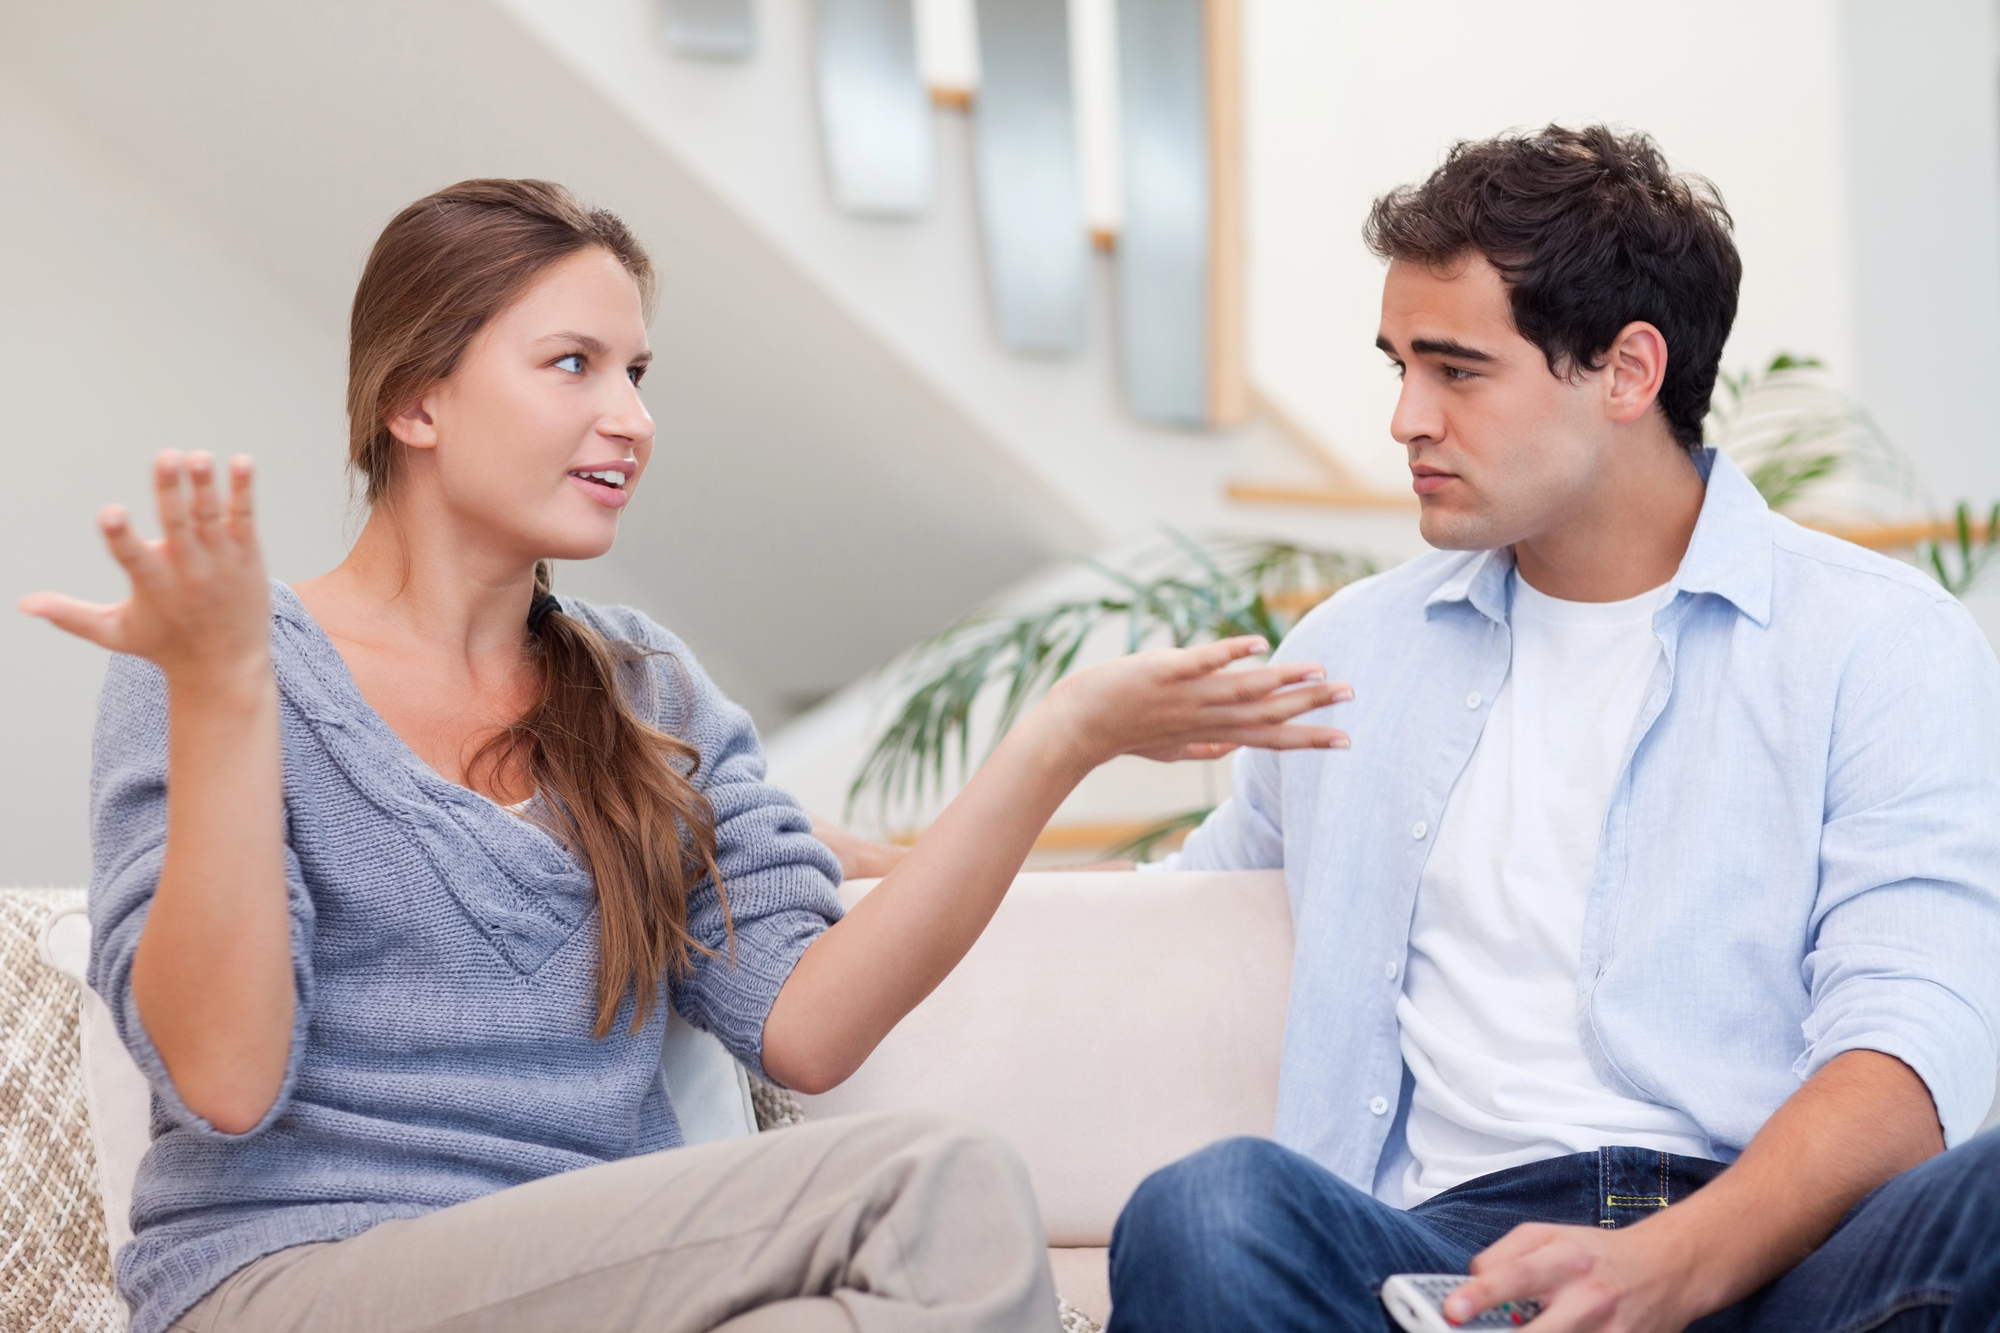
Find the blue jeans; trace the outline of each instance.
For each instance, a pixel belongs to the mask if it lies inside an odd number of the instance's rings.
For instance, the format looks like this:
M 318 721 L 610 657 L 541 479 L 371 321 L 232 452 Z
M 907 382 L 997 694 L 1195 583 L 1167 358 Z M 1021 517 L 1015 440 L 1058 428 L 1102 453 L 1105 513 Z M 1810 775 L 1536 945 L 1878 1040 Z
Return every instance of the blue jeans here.
M 1399 1272 L 1465 1272 L 1472 1257 L 1524 1221 L 1622 1227 L 1692 1193 L 1724 1170 L 1720 1163 L 1625 1146 L 1566 1156 L 1481 1177 L 1404 1212 L 1381 1203 L 1298 1154 L 1265 1140 L 1244 1138 L 1218 1143 L 1147 1178 L 1115 1226 L 1109 1258 L 1113 1313 L 1107 1333 L 1347 1333 L 1394 1328 L 1376 1295 L 1384 1278 Z M 1703 1333 L 1837 1333 L 2000 1330 L 2000 1131 L 1978 1137 L 1895 1178 L 1863 1199 L 1814 1254 L 1760 1292 L 1691 1326 Z

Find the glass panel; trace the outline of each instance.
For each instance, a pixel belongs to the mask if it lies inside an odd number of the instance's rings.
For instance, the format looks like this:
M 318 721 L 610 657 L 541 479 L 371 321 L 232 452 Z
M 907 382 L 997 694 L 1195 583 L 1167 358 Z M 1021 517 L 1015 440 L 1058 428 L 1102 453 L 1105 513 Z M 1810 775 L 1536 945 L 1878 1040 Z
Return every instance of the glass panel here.
M 1067 354 L 1081 348 L 1086 332 L 1087 238 L 1079 189 L 1067 15 L 1064 0 L 979 0 L 977 11 L 982 83 L 975 111 L 978 187 L 988 277 L 1003 343 L 1017 351 Z
M 818 11 L 818 96 L 823 143 L 833 196 L 842 209 L 865 216 L 904 218 L 920 215 L 929 203 L 933 171 L 931 112 L 917 69 L 911 0 L 820 0 Z
M 1202 0 L 1121 0 L 1118 12 L 1120 60 L 1120 131 L 1123 157 L 1124 217 L 1118 244 L 1118 307 L 1128 407 L 1141 418 L 1188 425 L 1206 424 L 1208 412 L 1209 167 Z
M 677 54 L 695 58 L 721 60 L 746 60 L 755 52 L 755 27 L 752 0 L 664 0 L 664 20 L 668 46 Z

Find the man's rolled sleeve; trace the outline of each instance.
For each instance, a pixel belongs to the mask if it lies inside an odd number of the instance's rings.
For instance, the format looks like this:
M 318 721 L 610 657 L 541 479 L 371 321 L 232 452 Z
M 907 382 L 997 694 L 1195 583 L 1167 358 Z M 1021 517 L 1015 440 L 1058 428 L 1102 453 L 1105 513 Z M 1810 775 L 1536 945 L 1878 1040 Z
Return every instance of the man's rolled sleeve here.
M 2000 813 L 2000 666 L 1968 613 L 1957 602 L 1940 598 L 1908 617 L 1874 661 L 1857 661 L 1838 708 L 1829 756 L 1826 810 L 1811 945 L 1803 964 L 1813 1006 L 1803 1028 L 1808 1045 L 1794 1068 L 1805 1078 L 1847 1050 L 1870 1049 L 1899 1058 L 1922 1078 L 1933 1098 L 1948 1147 L 1975 1133 L 1992 1104 L 2000 1042 Z
M 1237 752 L 1232 766 L 1233 792 L 1189 837 L 1181 849 L 1161 862 L 1159 869 L 1174 871 L 1215 871 L 1283 868 L 1283 841 L 1277 755 L 1271 751 L 1247 749 Z

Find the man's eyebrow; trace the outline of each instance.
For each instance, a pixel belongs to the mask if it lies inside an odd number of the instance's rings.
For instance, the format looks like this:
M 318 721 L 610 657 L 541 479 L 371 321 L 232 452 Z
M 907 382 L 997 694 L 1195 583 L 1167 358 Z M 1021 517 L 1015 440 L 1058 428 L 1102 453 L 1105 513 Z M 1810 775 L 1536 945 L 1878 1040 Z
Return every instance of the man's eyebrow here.
M 1483 363 L 1496 363 L 1499 358 L 1492 354 L 1449 339 L 1428 339 L 1421 338 L 1412 340 L 1411 349 L 1415 354 L 1440 356 Z

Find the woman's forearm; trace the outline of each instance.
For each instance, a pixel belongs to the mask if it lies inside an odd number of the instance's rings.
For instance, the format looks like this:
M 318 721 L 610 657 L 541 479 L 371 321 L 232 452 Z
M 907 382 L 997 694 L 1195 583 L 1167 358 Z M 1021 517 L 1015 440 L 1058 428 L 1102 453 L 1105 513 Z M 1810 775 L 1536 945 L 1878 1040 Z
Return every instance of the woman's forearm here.
M 138 1012 L 184 1103 L 220 1130 L 239 1133 L 256 1126 L 279 1093 L 288 1056 L 295 1001 L 284 858 L 284 816 L 277 688 L 267 656 L 224 671 L 202 671 L 197 681 L 169 680 L 168 829 L 163 871 L 134 956 L 131 985 Z
M 1328 683 L 1317 664 L 1296 661 L 1234 672 L 1226 668 L 1269 647 L 1248 636 L 1190 649 L 1156 650 L 1097 665 L 1063 681 L 1014 728 L 916 846 L 848 916 L 812 943 L 779 993 L 764 1028 L 763 1062 L 772 1078 L 806 1092 L 824 1091 L 847 1078 L 887 1033 L 951 971 L 985 928 L 1048 819 L 1087 773 L 1115 755 L 1134 754 L 1158 760 L 1212 759 L 1244 745 L 1278 749 L 1335 748 L 1348 742 L 1337 729 L 1292 720 L 1352 696 L 1348 686 Z
M 777 998 L 765 1027 L 763 1060 L 767 1073 L 784 1085 L 812 1094 L 834 1087 L 854 1071 L 894 1025 L 944 979 L 970 948 L 990 920 L 1048 819 L 1096 761 L 1078 746 L 1049 709 L 1036 709 L 1006 737 L 919 842 L 850 913 L 811 944 Z

